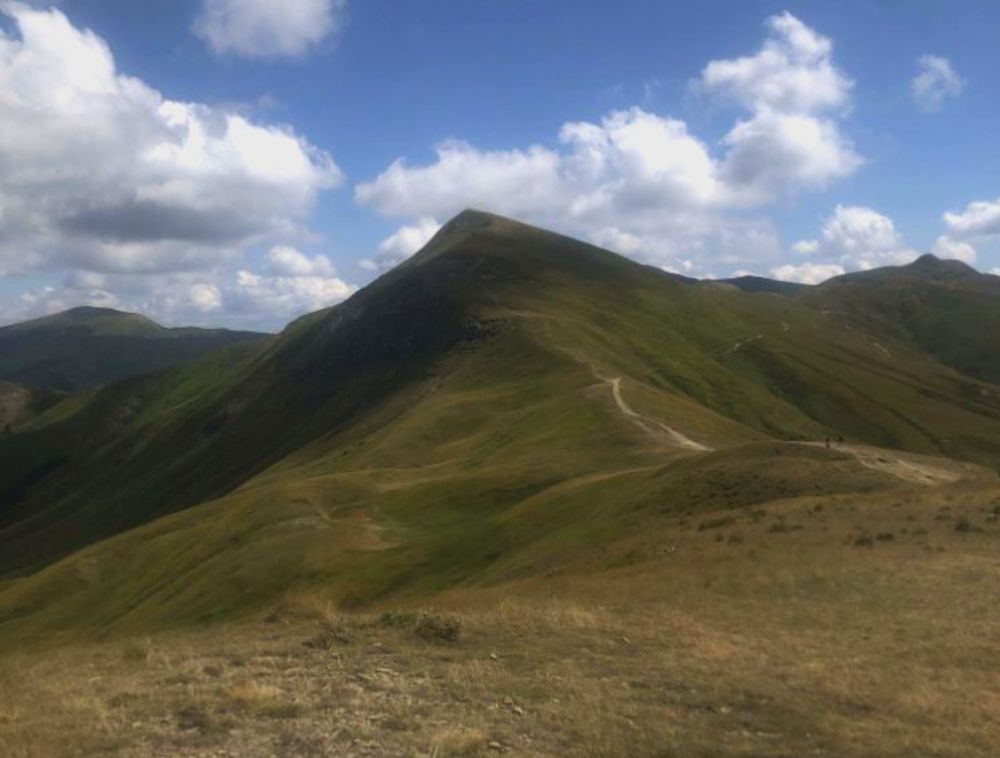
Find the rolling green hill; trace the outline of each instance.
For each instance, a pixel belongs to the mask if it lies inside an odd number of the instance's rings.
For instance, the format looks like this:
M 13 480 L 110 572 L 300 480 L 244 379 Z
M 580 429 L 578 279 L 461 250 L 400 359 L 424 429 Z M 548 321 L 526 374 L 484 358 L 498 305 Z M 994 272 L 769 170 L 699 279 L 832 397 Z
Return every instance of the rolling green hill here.
M 1000 354 L 996 337 L 1000 332 L 1000 277 L 980 273 L 960 261 L 939 259 L 928 253 L 909 265 L 854 273 L 832 279 L 804 294 L 804 301 L 838 316 L 844 324 L 878 337 L 892 338 L 924 352 L 968 375 L 994 383 L 1000 382 Z
M 717 283 L 728 284 L 746 292 L 769 292 L 789 296 L 803 293 L 811 289 L 812 285 L 770 279 L 765 277 L 749 275 L 729 278 L 705 282 L 707 284 Z
M 343 606 L 420 596 L 454 587 L 504 581 L 582 567 L 599 568 L 617 541 L 663 528 L 664 519 L 809 495 L 886 492 L 981 477 L 1000 454 L 1000 388 L 947 367 L 904 333 L 868 333 L 807 297 L 694 286 L 586 244 L 487 214 L 466 211 L 447 225 L 421 252 L 339 306 L 298 319 L 264 349 L 242 345 L 161 374 L 132 379 L 60 401 L 0 444 L 0 638 L 73 627 L 139 629 L 233 617 L 266 607 L 293 589 L 320 590 Z
M 164 327 L 140 315 L 103 308 L 79 307 L 57 314 L 0 328 L 0 379 L 38 389 L 72 392 L 183 364 L 209 351 L 237 343 L 263 340 L 267 335 L 221 329 L 171 328 Z

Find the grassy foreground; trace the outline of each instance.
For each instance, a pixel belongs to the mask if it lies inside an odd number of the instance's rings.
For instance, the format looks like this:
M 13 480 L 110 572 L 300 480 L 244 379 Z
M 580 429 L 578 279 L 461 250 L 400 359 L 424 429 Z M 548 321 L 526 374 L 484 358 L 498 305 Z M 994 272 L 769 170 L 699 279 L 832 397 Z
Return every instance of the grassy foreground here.
M 996 648 L 1000 625 L 993 603 L 999 592 L 1000 488 L 980 482 L 908 488 L 888 494 L 797 498 L 756 509 L 674 517 L 661 530 L 618 545 L 620 568 L 453 590 L 414 608 L 341 613 L 321 595 L 298 593 L 246 623 L 22 652 L 0 658 L 0 753 L 11 758 L 72 755 L 299 755 L 808 756 L 991 756 L 1000 742 L 1000 655 Z

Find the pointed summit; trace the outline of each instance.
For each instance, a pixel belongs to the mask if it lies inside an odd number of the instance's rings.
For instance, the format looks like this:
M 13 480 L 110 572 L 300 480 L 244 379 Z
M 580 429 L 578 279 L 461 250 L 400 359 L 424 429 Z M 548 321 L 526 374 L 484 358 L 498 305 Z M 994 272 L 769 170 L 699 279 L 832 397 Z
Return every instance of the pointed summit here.
M 911 263 L 903 267 L 909 274 L 937 280 L 948 279 L 975 278 L 981 275 L 978 271 L 962 261 L 954 259 L 942 259 L 930 253 L 921 256 Z

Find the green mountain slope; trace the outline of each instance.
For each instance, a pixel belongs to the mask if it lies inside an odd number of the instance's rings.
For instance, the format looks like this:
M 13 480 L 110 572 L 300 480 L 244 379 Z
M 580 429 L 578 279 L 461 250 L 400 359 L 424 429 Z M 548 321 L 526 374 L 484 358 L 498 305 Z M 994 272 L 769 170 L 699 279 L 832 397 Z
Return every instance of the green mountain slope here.
M 1000 382 L 1000 347 L 996 335 L 1000 333 L 1000 277 L 980 273 L 960 261 L 938 259 L 932 255 L 926 255 L 909 265 L 850 274 L 830 280 L 805 294 L 806 302 L 837 315 L 845 323 L 874 335 L 880 335 L 905 342 L 968 375 L 992 382 Z
M 791 296 L 803 293 L 811 289 L 812 285 L 771 279 L 752 275 L 722 279 L 704 283 L 711 284 L 716 282 L 730 285 L 747 292 L 768 292 Z
M 60 391 L 76 391 L 185 363 L 208 351 L 243 342 L 259 341 L 267 335 L 221 329 L 166 328 L 140 315 L 102 308 L 80 307 L 54 315 L 0 328 L 0 379 L 40 389 Z
M 12 383 L 0 381 L 0 434 L 10 434 L 17 428 L 39 415 L 59 401 L 61 396 L 57 393 L 23 387 Z
M 869 335 L 798 299 L 728 288 L 694 287 L 595 247 L 486 214 L 466 212 L 447 225 L 423 251 L 340 306 L 299 319 L 263 350 L 240 348 L 161 375 L 138 378 L 63 401 L 0 444 L 0 625 L 0 635 L 73 625 L 145 627 L 232 616 L 265 606 L 294 587 L 320 588 L 345 605 L 584 566 L 600 567 L 610 544 L 661 525 L 663 516 L 742 507 L 809 494 L 879 491 L 982 474 L 979 469 L 913 453 L 992 463 L 1000 453 L 1000 388 L 959 374 L 902 339 Z M 827 450 L 822 440 L 840 435 L 850 444 Z M 860 443 L 909 452 L 878 452 Z

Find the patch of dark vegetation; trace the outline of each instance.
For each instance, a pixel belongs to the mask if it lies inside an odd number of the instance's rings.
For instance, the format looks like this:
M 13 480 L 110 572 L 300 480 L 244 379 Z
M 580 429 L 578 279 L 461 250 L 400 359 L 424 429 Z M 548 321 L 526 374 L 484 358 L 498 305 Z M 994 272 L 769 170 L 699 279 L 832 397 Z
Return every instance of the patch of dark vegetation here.
M 69 458 L 65 455 L 60 455 L 46 461 L 30 471 L 11 486 L 4 490 L 0 490 L 0 510 L 17 504 L 26 498 L 29 489 L 60 469 L 68 462 Z
M 979 531 L 966 516 L 961 516 L 955 521 L 954 528 L 956 532 L 965 533 Z
M 379 626 L 397 629 L 410 630 L 423 640 L 430 642 L 457 643 L 461 635 L 461 620 L 455 616 L 426 613 L 404 612 L 385 612 L 374 622 Z
M 424 640 L 434 642 L 456 643 L 460 640 L 461 622 L 457 617 L 425 614 L 420 617 L 414 630 L 416 634 Z
M 778 520 L 769 527 L 768 531 L 772 533 L 787 533 L 802 530 L 805 528 L 802 524 L 789 523 L 783 520 Z
M 895 540 L 895 535 L 891 532 L 880 532 L 874 537 L 878 541 L 891 541 Z
M 283 732 L 274 739 L 275 755 L 298 756 L 323 756 L 328 755 L 321 738 L 289 732 Z
M 736 518 L 732 515 L 705 520 L 698 524 L 698 530 L 701 531 L 721 528 L 732 525 L 736 522 Z
M 399 629 L 407 629 L 414 628 L 420 616 L 417 613 L 409 612 L 389 611 L 380 615 L 377 621 L 378 625 L 383 627 Z
M 854 547 L 863 547 L 870 548 L 874 546 L 875 542 L 875 538 L 868 532 L 863 532 L 854 538 L 853 543 Z
M 200 705 L 193 704 L 179 707 L 175 713 L 176 722 L 180 729 L 186 731 L 195 731 L 202 735 L 215 735 L 220 736 L 229 732 L 229 725 L 213 716 L 207 709 Z
M 303 645 L 308 648 L 328 651 L 337 647 L 350 644 L 354 639 L 345 623 L 338 619 L 333 619 L 322 622 L 318 633 L 304 642 Z
M 267 705 L 260 707 L 257 712 L 261 717 L 273 719 L 290 719 L 297 718 L 303 714 L 305 709 L 300 705 L 296 703 L 285 703 L 281 704 Z
M 143 663 L 147 661 L 149 656 L 148 648 L 138 642 L 132 641 L 126 644 L 122 651 L 122 656 L 125 661 L 137 663 Z

